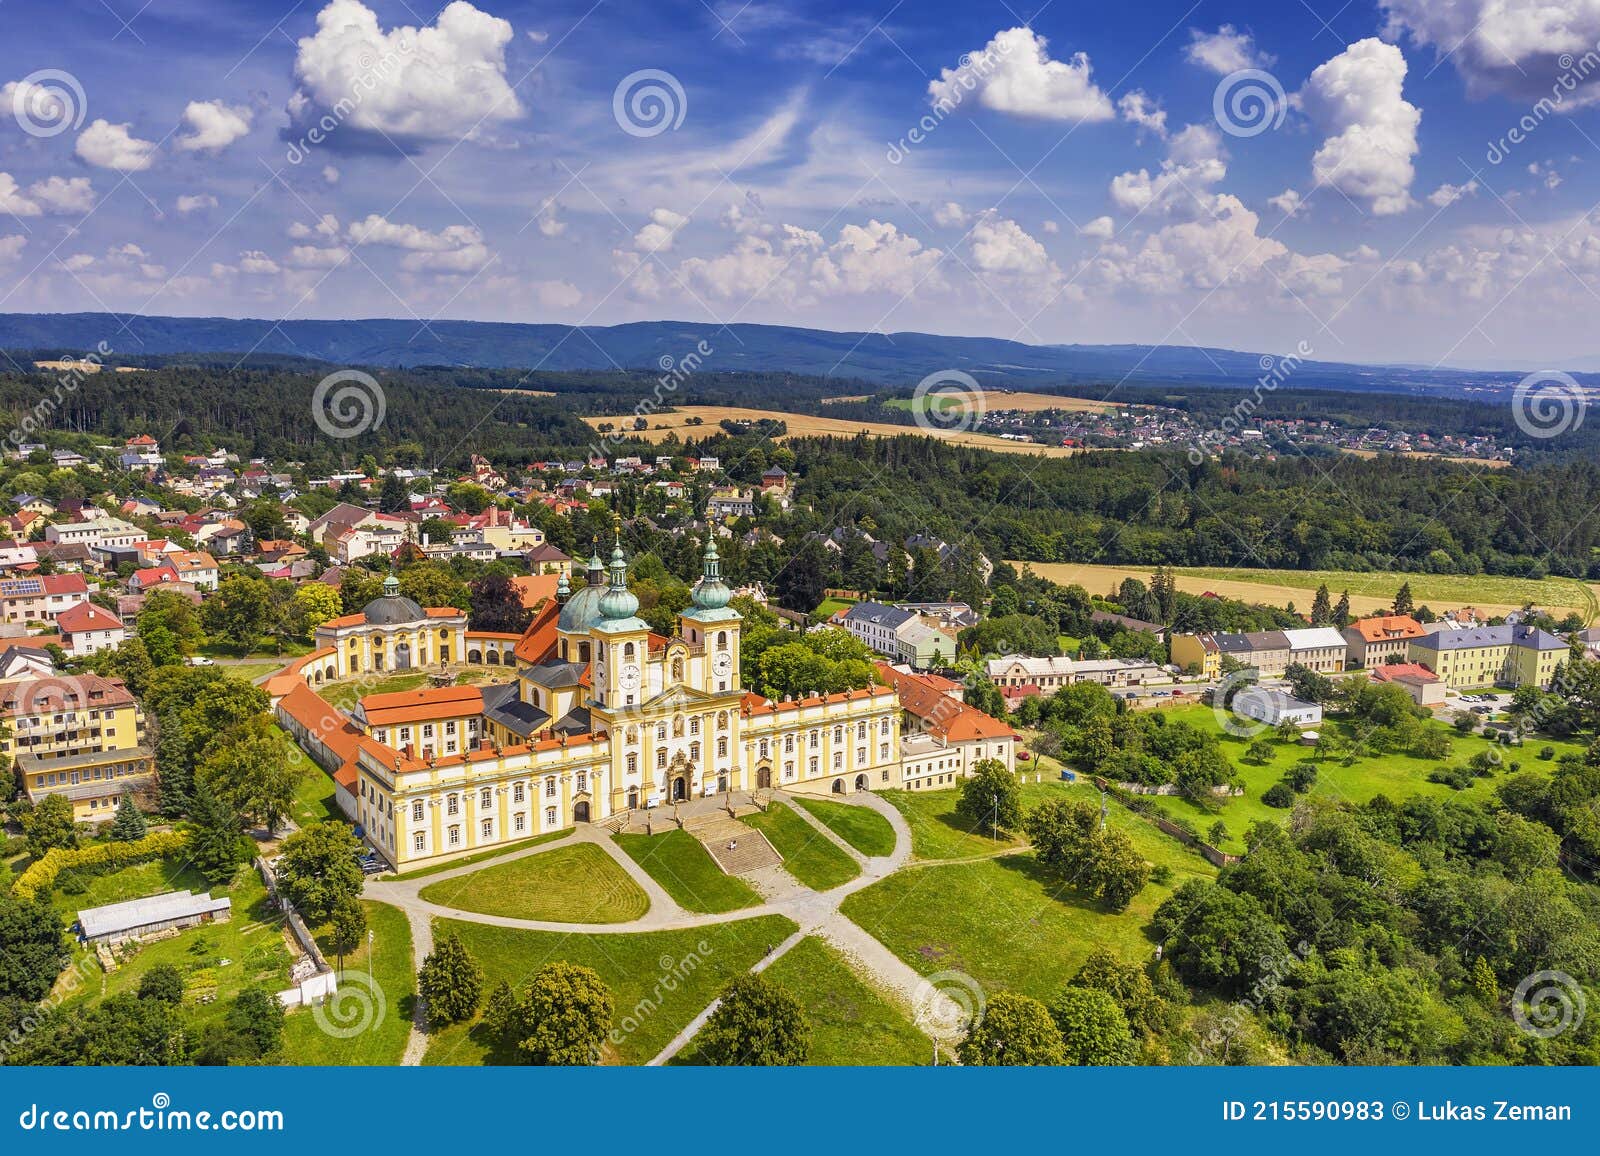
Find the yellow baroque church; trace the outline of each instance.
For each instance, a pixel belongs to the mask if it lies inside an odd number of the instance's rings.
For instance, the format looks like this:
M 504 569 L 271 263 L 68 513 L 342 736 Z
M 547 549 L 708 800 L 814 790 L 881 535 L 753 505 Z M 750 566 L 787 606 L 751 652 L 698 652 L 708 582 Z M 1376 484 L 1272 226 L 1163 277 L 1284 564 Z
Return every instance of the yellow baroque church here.
M 310 686 L 329 678 L 405 664 L 444 666 L 474 641 L 455 611 L 397 605 L 392 589 L 361 613 L 335 621 L 322 646 L 269 683 L 281 721 L 339 782 L 342 804 L 373 847 L 396 868 L 461 855 L 583 823 L 602 823 L 629 810 L 757 789 L 842 795 L 901 786 L 900 707 L 895 690 L 884 686 L 775 702 L 743 688 L 740 665 L 741 616 L 731 608 L 714 540 L 706 548 L 703 572 L 671 638 L 652 632 L 626 584 L 626 559 L 619 540 L 607 568 L 597 554 L 589 560 L 584 585 L 572 591 L 564 579 L 505 657 L 517 669 L 514 681 L 477 687 L 450 686 L 366 697 L 348 718 L 315 695 Z

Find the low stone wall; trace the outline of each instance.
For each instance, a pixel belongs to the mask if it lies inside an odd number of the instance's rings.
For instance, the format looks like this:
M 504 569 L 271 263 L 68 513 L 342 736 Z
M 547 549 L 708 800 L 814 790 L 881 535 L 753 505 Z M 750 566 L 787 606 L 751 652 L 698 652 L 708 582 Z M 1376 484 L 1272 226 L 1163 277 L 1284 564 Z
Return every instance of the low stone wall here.
M 1208 861 L 1217 866 L 1226 866 L 1239 861 L 1240 857 L 1222 851 L 1160 813 L 1148 811 L 1130 806 L 1123 794 L 1173 794 L 1175 791 L 1159 791 L 1151 787 L 1141 792 L 1124 791 L 1122 784 L 1110 782 L 1097 776 L 1090 776 L 1092 782 L 1104 790 L 1114 799 L 1138 816 L 1147 820 L 1164 833 L 1184 844 L 1195 849 Z M 1229 792 L 1243 794 L 1242 790 L 1235 788 Z
M 322 954 L 312 935 L 289 901 L 278 893 L 276 876 L 271 867 L 264 859 L 258 857 L 253 862 L 273 901 L 284 914 L 287 926 L 305 955 L 292 969 L 290 978 L 294 986 L 277 993 L 277 999 L 286 1009 L 318 1003 L 338 990 L 337 976 Z

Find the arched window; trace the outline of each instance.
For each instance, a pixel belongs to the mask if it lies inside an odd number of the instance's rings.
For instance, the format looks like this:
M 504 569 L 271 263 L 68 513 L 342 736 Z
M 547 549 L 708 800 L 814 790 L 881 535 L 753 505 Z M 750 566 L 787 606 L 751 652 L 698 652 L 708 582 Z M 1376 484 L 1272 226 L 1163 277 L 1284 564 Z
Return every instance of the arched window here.
M 579 647 L 579 662 L 588 662 L 590 659 L 590 644 L 587 642 L 580 642 Z
M 635 656 L 635 643 L 629 642 L 625 644 L 623 653 L 625 660 L 632 660 Z
M 726 631 L 719 631 L 717 635 L 717 650 L 726 650 L 728 643 L 728 635 Z

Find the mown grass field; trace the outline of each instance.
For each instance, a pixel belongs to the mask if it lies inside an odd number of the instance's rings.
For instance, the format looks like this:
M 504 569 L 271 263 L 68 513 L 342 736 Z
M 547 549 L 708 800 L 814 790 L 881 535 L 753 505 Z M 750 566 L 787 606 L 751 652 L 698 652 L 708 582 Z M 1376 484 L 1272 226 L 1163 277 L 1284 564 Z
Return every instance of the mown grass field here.
M 621 1039 L 607 1043 L 605 1062 L 638 1065 L 651 1059 L 737 976 L 798 929 L 783 916 L 766 916 L 700 928 L 674 931 L 605 935 L 526 931 L 447 920 L 434 921 L 435 939 L 453 931 L 485 971 L 485 993 L 503 980 L 520 989 L 544 963 L 561 960 L 594 969 L 610 989 L 614 1000 L 614 1028 Z M 513 1058 L 498 1050 L 476 1021 L 449 1027 L 433 1035 L 423 1062 L 432 1065 L 472 1065 L 513 1062 Z
M 909 1066 L 929 1063 L 932 1045 L 900 1008 L 864 982 L 837 951 L 819 938 L 805 937 L 761 974 L 794 996 L 802 1005 L 811 1033 L 808 1066 Z M 671 1062 L 686 1065 L 698 1063 L 694 1039 Z
M 683 830 L 673 829 L 658 835 L 620 834 L 614 837 L 620 849 L 636 862 L 686 910 L 704 913 L 720 913 L 757 905 L 761 902 L 760 896 L 742 880 L 724 873 L 699 841 Z
M 648 896 L 604 850 L 592 844 L 578 843 L 499 863 L 468 874 L 424 886 L 419 895 L 428 902 L 482 914 L 552 922 L 595 923 L 627 922 L 641 917 L 649 908 Z
M 1154 947 L 1147 928 L 1155 908 L 1188 878 L 1214 878 L 1215 868 L 1148 823 L 1112 803 L 1107 820 L 1127 833 L 1146 860 L 1171 872 L 1166 884 L 1149 883 L 1125 912 L 1111 912 L 1038 863 L 1031 852 L 932 866 L 907 868 L 846 898 L 841 910 L 922 975 L 955 970 L 971 977 L 988 995 L 1007 988 L 1046 1000 L 1058 993 L 1092 950 L 1103 945 L 1129 961 L 1144 962 Z M 953 814 L 955 791 L 895 796 L 896 806 L 913 799 L 916 811 L 924 818 Z M 1047 783 L 1028 786 L 1025 808 L 1050 797 L 1098 799 L 1098 792 L 1086 786 Z M 1003 845 L 986 839 L 991 850 Z
M 1490 613 L 1507 613 L 1531 602 L 1560 615 L 1572 610 L 1592 622 L 1600 612 L 1595 585 L 1564 578 L 1528 579 L 1487 575 L 1471 576 L 1345 571 L 1301 571 L 1207 567 L 1181 567 L 1173 569 L 1178 590 L 1195 595 L 1209 592 L 1243 601 L 1285 605 L 1291 602 L 1302 612 L 1308 612 L 1317 586 L 1325 583 L 1336 601 L 1341 591 L 1349 590 L 1352 610 L 1358 614 L 1382 613 L 1392 605 L 1394 594 L 1403 583 L 1409 583 L 1417 605 L 1427 604 L 1436 611 L 1468 605 Z M 1012 561 L 1015 567 L 1029 566 L 1037 575 L 1064 585 L 1079 584 L 1095 596 L 1112 591 L 1127 577 L 1148 584 L 1153 568 L 1089 564 Z
M 870 857 L 887 856 L 894 851 L 896 840 L 894 831 L 888 820 L 869 807 L 796 796 L 794 801 L 858 851 Z
M 395 1066 L 402 1060 L 409 1035 L 416 995 L 410 928 L 405 914 L 396 907 L 364 900 L 372 946 L 365 943 L 345 959 L 341 996 L 319 1010 L 302 1008 L 291 1012 L 285 1023 L 284 1062 L 300 1066 L 351 1065 Z M 316 933 L 317 942 L 331 965 L 339 966 L 328 944 L 328 928 Z
M 782 803 L 772 803 L 766 811 L 744 816 L 742 821 L 764 834 L 783 858 L 783 867 L 800 882 L 818 891 L 826 891 L 850 881 L 861 873 L 857 862 Z

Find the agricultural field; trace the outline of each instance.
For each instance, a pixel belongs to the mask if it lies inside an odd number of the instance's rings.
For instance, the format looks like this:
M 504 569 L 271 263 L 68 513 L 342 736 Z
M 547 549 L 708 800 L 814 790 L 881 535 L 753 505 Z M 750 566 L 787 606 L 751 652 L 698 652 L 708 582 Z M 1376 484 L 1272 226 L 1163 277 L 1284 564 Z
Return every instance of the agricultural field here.
M 650 907 L 647 895 L 603 849 L 588 843 L 577 843 L 525 856 L 425 886 L 419 894 L 426 901 L 471 912 L 512 918 L 579 923 L 621 923 L 640 918 Z
M 1012 392 L 989 390 L 984 392 L 984 407 L 986 412 L 1016 411 L 1033 413 L 1054 410 L 1077 412 L 1102 412 L 1126 407 L 1111 402 L 1059 395 L 1029 392 Z M 926 407 L 936 406 L 940 411 L 965 405 L 959 395 L 935 392 L 924 395 L 922 402 Z M 890 399 L 885 403 L 886 407 L 913 411 L 918 403 L 916 398 Z
M 1292 602 L 1300 611 L 1308 611 L 1317 586 L 1325 583 L 1335 600 L 1343 590 L 1349 590 L 1352 610 L 1358 614 L 1383 613 L 1392 605 L 1394 594 L 1403 583 L 1409 583 L 1415 603 L 1440 611 L 1469 604 L 1494 615 L 1508 613 L 1532 602 L 1560 616 L 1572 610 L 1592 623 L 1600 612 L 1595 585 L 1564 578 L 1528 579 L 1488 575 L 1465 576 L 1380 572 L 1231 569 L 1223 567 L 1179 567 L 1174 570 L 1178 590 L 1196 595 L 1208 592 L 1242 601 L 1286 605 Z M 1148 584 L 1154 566 L 1134 567 L 1090 564 L 1011 561 L 1012 566 L 1029 568 L 1036 574 L 1062 585 L 1079 584 L 1094 595 L 1104 595 L 1129 577 Z
M 684 405 L 648 416 L 649 429 L 627 434 L 631 438 L 652 443 L 661 442 L 674 433 L 680 438 L 699 436 L 715 431 L 722 420 L 753 422 L 767 420 L 780 420 L 787 424 L 787 433 L 776 440 L 799 437 L 853 437 L 860 434 L 876 437 L 922 436 L 937 437 L 953 444 L 1007 453 L 1054 457 L 1067 457 L 1082 451 L 1056 446 L 1016 442 L 991 435 L 966 432 L 932 433 L 914 425 L 855 421 L 838 418 L 729 406 Z M 633 415 L 588 416 L 581 419 L 596 428 L 605 423 L 621 428 L 632 422 Z M 690 424 L 690 418 L 701 418 L 701 425 Z

